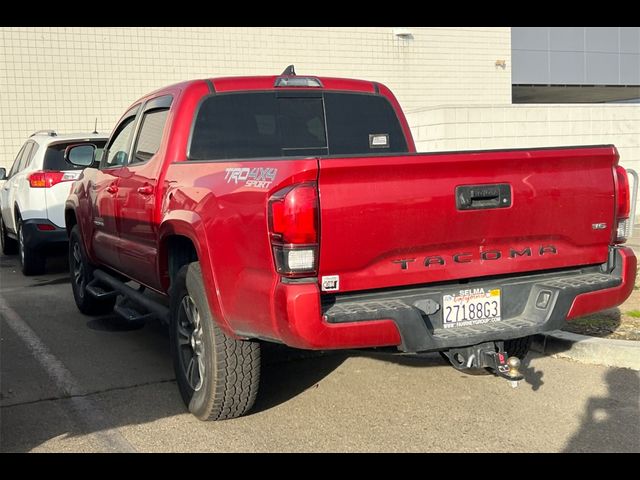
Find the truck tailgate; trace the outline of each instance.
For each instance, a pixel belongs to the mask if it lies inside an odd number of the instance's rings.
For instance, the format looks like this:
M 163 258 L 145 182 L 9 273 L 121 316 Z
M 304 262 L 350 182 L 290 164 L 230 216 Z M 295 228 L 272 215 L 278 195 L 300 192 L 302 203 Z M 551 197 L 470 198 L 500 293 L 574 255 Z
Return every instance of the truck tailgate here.
M 522 272 L 544 270 L 606 262 L 614 220 L 614 182 L 612 166 L 617 164 L 618 154 L 613 146 L 447 153 L 321 159 L 319 177 L 320 213 L 320 242 L 319 277 L 338 276 L 339 283 L 328 282 L 340 291 L 354 291 Z

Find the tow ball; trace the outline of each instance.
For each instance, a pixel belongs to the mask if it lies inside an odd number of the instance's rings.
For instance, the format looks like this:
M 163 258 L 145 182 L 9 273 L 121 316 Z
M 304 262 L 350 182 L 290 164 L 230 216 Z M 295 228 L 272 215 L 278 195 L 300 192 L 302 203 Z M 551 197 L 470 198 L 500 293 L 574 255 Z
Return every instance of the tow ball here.
M 513 388 L 518 387 L 518 382 L 524 378 L 520 371 L 521 361 L 518 357 L 513 356 L 509 357 L 507 352 L 504 351 L 503 342 L 489 342 L 469 347 L 451 349 L 441 354 L 448 359 L 452 366 L 458 370 L 472 373 L 484 370 L 489 370 L 497 376 L 507 379 Z
M 512 388 L 516 388 L 518 386 L 518 382 L 524 378 L 519 369 L 521 365 L 521 361 L 518 357 L 512 356 L 507 358 L 506 353 L 500 352 L 488 352 L 487 355 L 494 357 L 495 367 L 489 366 L 490 369 L 498 376 L 506 379 L 509 381 Z

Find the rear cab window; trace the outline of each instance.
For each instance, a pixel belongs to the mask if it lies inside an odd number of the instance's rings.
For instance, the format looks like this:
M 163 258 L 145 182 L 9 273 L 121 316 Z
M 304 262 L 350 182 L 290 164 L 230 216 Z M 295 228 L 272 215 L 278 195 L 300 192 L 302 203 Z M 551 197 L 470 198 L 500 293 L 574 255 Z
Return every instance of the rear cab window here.
M 106 143 L 106 140 L 93 140 L 89 142 L 80 142 L 76 140 L 62 143 L 53 144 L 48 146 L 44 157 L 43 166 L 43 170 L 52 171 L 81 170 L 87 167 L 75 165 L 65 160 L 64 155 L 65 150 L 68 146 L 86 143 L 94 144 L 96 147 L 95 158 L 98 159 L 102 156 L 102 151 Z
M 388 100 L 380 95 L 327 91 L 317 92 L 284 90 L 273 92 L 243 92 L 213 95 L 205 98 L 196 114 L 188 154 L 188 160 L 212 160 L 307 156 L 372 155 L 378 154 L 408 153 L 407 142 L 394 110 Z

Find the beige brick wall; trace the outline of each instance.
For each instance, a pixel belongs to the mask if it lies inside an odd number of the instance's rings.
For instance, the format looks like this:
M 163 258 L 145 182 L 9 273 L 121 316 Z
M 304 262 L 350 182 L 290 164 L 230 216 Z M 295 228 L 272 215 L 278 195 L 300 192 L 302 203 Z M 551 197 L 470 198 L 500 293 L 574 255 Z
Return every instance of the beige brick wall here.
M 410 28 L 414 39 L 406 40 L 395 37 L 391 27 L 360 28 L 308 27 L 300 28 L 274 27 L 158 28 L 0 27 L 0 166 L 9 166 L 26 136 L 36 130 L 52 128 L 62 132 L 91 131 L 97 116 L 99 132 L 108 132 L 127 106 L 141 95 L 165 85 L 187 79 L 231 75 L 278 74 L 289 64 L 295 64 L 298 73 L 361 78 L 384 82 L 394 91 L 405 109 L 446 104 L 509 104 L 511 100 L 510 73 L 510 28 Z M 506 69 L 494 66 L 497 59 L 506 60 Z
M 640 171 L 640 105 L 630 104 L 552 104 L 554 105 L 449 106 L 419 109 L 406 114 L 419 151 L 434 151 L 561 146 L 602 144 L 614 144 L 620 153 L 620 165 Z M 640 213 L 640 199 L 637 208 Z
M 640 171 L 640 105 L 630 104 L 555 104 L 551 105 L 447 106 L 419 109 L 406 114 L 419 151 L 426 151 L 538 147 L 599 144 L 614 144 L 619 150 L 622 165 Z

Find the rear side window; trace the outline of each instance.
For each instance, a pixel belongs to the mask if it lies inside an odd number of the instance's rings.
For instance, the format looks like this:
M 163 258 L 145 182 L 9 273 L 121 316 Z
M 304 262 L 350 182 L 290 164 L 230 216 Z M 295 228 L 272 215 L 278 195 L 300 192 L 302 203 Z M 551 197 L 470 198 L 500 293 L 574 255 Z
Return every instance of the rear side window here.
M 27 165 L 30 159 L 33 152 L 34 144 L 33 142 L 28 142 L 30 143 L 27 143 L 25 148 L 21 156 L 19 164 L 17 168 L 17 172 L 21 172 Z
M 247 159 L 292 156 L 313 156 L 407 152 L 406 140 L 394 111 L 386 99 L 376 95 L 324 92 L 302 93 L 283 91 L 215 95 L 205 99 L 196 116 L 189 151 L 189 160 Z M 372 136 L 381 136 L 389 141 L 383 148 L 370 146 Z
M 143 163 L 151 159 L 157 152 L 160 146 L 161 141 L 164 128 L 169 111 L 169 109 L 158 109 L 145 112 L 142 120 L 142 124 L 136 145 L 134 156 L 129 164 L 139 163 Z
M 90 142 L 82 142 L 74 141 L 52 145 L 48 146 L 45 154 L 43 166 L 44 170 L 58 171 L 73 170 L 81 170 L 87 167 L 72 164 L 64 159 L 64 153 L 66 148 L 71 145 L 76 145 L 84 143 L 90 143 L 96 145 L 97 149 L 94 158 L 98 159 L 102 156 L 102 151 L 106 143 L 105 140 L 93 140 Z

